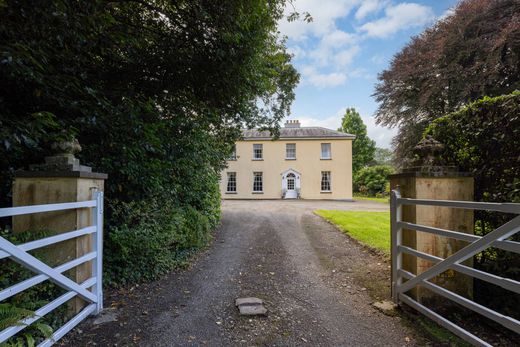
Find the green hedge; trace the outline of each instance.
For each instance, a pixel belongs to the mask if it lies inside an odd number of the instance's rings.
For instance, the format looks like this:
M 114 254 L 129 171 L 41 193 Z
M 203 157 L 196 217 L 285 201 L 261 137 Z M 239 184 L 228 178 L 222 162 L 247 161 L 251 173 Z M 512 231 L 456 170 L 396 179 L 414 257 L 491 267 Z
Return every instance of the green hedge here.
M 113 207 L 116 219 L 120 220 L 120 224 L 113 227 L 108 235 L 105 251 L 106 274 L 106 281 L 113 285 L 117 285 L 152 279 L 166 273 L 176 266 L 183 263 L 192 251 L 204 246 L 210 238 L 210 231 L 214 225 L 208 217 L 191 207 L 179 208 L 170 204 L 162 205 L 156 200 L 144 204 L 140 202 L 120 203 Z
M 511 94 L 492 98 L 486 97 L 470 104 L 458 111 L 438 119 L 427 128 L 424 135 L 431 135 L 446 146 L 441 157 L 449 165 L 454 165 L 465 171 L 472 173 L 475 178 L 475 197 L 476 201 L 501 202 L 520 202 L 520 92 L 517 91 Z M 475 267 L 509 278 L 520 280 L 520 255 L 491 248 L 475 257 Z M 475 298 L 482 302 L 502 310 L 507 314 L 520 318 L 517 305 L 520 300 L 520 296 L 476 280 Z M 485 235 L 511 219 L 512 215 L 482 211 L 475 211 L 475 234 Z M 512 239 L 520 242 L 520 235 L 516 234 Z
M 442 157 L 448 164 L 456 166 L 475 175 L 476 183 L 476 198 L 483 201 L 510 202 L 520 202 L 520 91 L 511 94 L 492 98 L 486 97 L 472 103 L 458 111 L 438 119 L 431 124 L 425 131 L 425 135 L 431 135 L 446 146 Z

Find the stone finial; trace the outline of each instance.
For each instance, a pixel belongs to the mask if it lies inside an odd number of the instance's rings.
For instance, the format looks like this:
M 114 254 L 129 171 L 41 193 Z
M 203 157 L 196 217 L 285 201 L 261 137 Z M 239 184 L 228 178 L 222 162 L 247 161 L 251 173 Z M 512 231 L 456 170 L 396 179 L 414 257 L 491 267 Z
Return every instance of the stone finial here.
M 404 171 L 412 171 L 417 172 L 417 171 L 435 176 L 444 176 L 458 171 L 456 166 L 446 166 L 441 157 L 441 155 L 444 149 L 444 145 L 432 137 L 428 135 L 419 142 L 414 148 L 413 152 L 416 158 L 412 168 L 405 169 Z
M 438 161 L 439 156 L 444 148 L 443 144 L 433 138 L 432 136 L 428 135 L 419 142 L 414 148 L 414 154 L 418 155 L 418 160 L 417 164 L 420 164 L 420 166 L 431 166 L 438 165 Z
M 54 143 L 50 146 L 55 155 L 45 157 L 45 164 L 30 165 L 30 170 L 35 171 L 71 171 L 92 172 L 92 168 L 84 165 L 80 165 L 79 159 L 75 158 L 75 154 L 79 153 L 82 149 L 77 139 L 73 138 L 74 139 Z
M 63 155 L 70 154 L 74 155 L 80 152 L 82 148 L 81 147 L 78 140 L 76 138 L 72 138 L 74 139 L 57 142 L 56 142 L 51 145 L 51 149 L 58 155 Z

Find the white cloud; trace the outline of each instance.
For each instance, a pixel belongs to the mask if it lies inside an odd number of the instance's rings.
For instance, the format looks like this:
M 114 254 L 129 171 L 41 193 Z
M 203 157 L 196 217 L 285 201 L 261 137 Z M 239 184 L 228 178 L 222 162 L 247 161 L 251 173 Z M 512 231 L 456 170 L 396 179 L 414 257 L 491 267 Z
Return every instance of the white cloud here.
M 303 77 L 302 84 L 309 84 L 319 88 L 332 87 L 339 86 L 345 84 L 347 79 L 347 75 L 341 72 L 323 73 L 318 72 L 313 66 L 308 66 L 303 68 L 301 72 Z
M 369 137 L 376 142 L 377 147 L 387 148 L 391 148 L 391 143 L 392 139 L 397 133 L 397 129 L 393 128 L 388 128 L 376 125 L 375 122 L 375 117 L 368 116 L 362 118 L 367 126 L 367 132 Z
M 321 37 L 328 33 L 332 32 L 336 28 L 335 21 L 340 18 L 347 16 L 355 5 L 362 0 L 298 0 L 293 3 L 294 7 L 290 4 L 287 4 L 285 10 L 285 16 L 296 10 L 298 13 L 309 12 L 314 20 L 310 24 L 300 20 L 289 22 L 284 18 L 281 19 L 278 26 L 281 33 L 287 36 L 291 39 L 297 41 L 305 40 L 310 35 Z
M 348 65 L 352 62 L 354 58 L 360 50 L 360 46 L 352 46 L 354 47 L 337 52 L 333 57 L 334 62 L 340 67 L 344 67 Z
M 390 6 L 386 8 L 384 17 L 374 21 L 366 23 L 360 27 L 361 31 L 365 32 L 368 36 L 373 37 L 385 38 L 397 32 L 408 28 L 422 26 L 434 20 L 435 16 L 433 11 L 430 7 L 414 3 L 401 3 L 394 6 Z
M 355 14 L 355 17 L 357 20 L 361 20 L 371 13 L 377 12 L 384 8 L 388 3 L 388 1 L 384 0 L 364 0 L 358 9 Z
M 348 44 L 352 44 L 356 42 L 357 38 L 357 35 L 340 30 L 336 29 L 323 37 L 321 41 L 321 45 L 328 48 L 333 48 L 341 46 Z

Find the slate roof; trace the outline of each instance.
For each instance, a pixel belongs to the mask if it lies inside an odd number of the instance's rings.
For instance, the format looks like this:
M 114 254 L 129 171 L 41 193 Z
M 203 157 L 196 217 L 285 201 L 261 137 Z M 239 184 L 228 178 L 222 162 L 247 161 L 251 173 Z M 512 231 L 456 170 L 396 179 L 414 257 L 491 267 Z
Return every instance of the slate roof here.
M 354 139 L 355 135 L 345 133 L 321 127 L 281 127 L 279 139 L 350 139 Z M 242 131 L 243 140 L 251 140 L 270 139 L 272 137 L 269 131 L 260 131 L 257 129 L 246 129 Z

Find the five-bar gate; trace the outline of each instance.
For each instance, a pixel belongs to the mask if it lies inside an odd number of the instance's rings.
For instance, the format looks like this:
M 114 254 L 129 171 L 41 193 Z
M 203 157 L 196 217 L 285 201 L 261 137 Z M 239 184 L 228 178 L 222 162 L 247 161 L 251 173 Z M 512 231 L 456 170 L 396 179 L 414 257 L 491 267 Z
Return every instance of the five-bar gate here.
M 520 215 L 483 237 L 469 234 L 406 222 L 402 220 L 402 205 L 416 205 L 439 206 L 463 209 L 495 211 L 516 214 L 520 214 L 520 204 L 506 203 L 491 203 L 460 201 L 434 200 L 402 198 L 398 189 L 392 191 L 391 200 L 391 230 L 392 252 L 392 294 L 394 302 L 398 304 L 404 303 L 415 309 L 470 343 L 479 346 L 491 346 L 486 342 L 413 299 L 405 293 L 419 285 L 424 287 L 439 295 L 451 300 L 488 318 L 515 332 L 520 334 L 520 322 L 513 318 L 502 314 L 446 289 L 430 281 L 434 277 L 450 269 L 499 286 L 520 295 L 520 282 L 511 279 L 498 276 L 469 267 L 461 263 L 489 247 L 494 247 L 520 254 L 520 243 L 506 240 L 520 231 Z M 418 231 L 456 239 L 468 242 L 468 245 L 445 259 L 413 249 L 402 244 L 402 237 L 403 229 Z M 417 275 L 410 273 L 402 268 L 402 253 L 424 259 L 435 264 L 427 270 Z
M 89 315 L 99 313 L 103 307 L 102 278 L 103 200 L 103 192 L 95 191 L 93 200 L 79 202 L 51 204 L 6 208 L 0 209 L 0 217 L 5 217 L 83 208 L 89 208 L 93 209 L 91 226 L 18 245 L 13 244 L 4 238 L 0 237 L 0 259 L 9 258 L 37 274 L 33 277 L 0 291 L 0 302 L 44 281 L 49 280 L 68 291 L 67 292 L 44 306 L 35 311 L 34 315 L 23 320 L 16 325 L 7 328 L 0 332 L 0 345 L 13 336 L 71 299 L 78 296 L 85 300 L 88 304 L 81 311 L 61 327 L 55 330 L 51 337 L 43 341 L 39 346 L 50 346 L 72 329 Z M 79 237 L 84 235 L 91 235 L 93 247 L 91 252 L 53 268 L 28 253 L 29 251 Z M 90 261 L 92 262 L 92 277 L 79 284 L 63 275 L 63 272 Z

